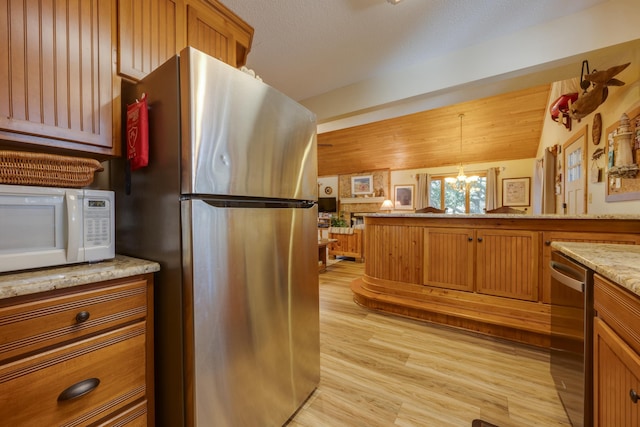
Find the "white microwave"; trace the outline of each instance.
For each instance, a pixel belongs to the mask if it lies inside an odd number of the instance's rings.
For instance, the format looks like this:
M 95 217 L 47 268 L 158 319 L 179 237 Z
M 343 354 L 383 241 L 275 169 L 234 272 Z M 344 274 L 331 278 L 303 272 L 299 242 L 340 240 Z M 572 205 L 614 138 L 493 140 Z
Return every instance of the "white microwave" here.
M 0 185 L 0 272 L 4 272 L 84 262 L 91 262 L 115 258 L 114 193 L 110 191 L 11 185 Z

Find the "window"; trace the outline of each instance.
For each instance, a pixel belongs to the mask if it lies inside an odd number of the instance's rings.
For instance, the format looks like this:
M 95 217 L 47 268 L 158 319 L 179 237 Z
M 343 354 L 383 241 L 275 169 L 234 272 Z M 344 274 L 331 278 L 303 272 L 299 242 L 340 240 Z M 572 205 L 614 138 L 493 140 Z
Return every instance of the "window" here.
M 435 176 L 431 178 L 430 197 L 430 202 L 431 206 L 441 209 L 446 209 L 447 213 L 485 213 L 486 199 L 486 174 L 477 174 L 478 179 L 473 181 L 450 183 L 445 181 L 446 176 Z

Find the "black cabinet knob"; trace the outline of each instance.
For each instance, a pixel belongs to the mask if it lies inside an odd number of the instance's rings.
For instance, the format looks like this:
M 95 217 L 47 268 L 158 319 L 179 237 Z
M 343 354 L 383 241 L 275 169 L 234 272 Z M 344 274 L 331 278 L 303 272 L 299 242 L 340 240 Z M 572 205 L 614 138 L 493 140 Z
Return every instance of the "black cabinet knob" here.
M 629 394 L 631 399 L 634 404 L 638 402 L 638 399 L 639 397 L 637 393 L 634 389 L 630 389 L 630 390 Z
M 87 311 L 82 311 L 78 313 L 75 315 L 76 323 L 82 323 L 88 320 L 90 316 L 90 313 Z
M 546 246 L 550 246 L 551 245 L 551 241 L 548 240 L 544 242 Z
M 483 240 L 482 236 L 481 238 L 480 236 L 478 239 L 478 242 L 482 242 Z
M 471 242 L 473 241 L 473 237 L 468 237 L 468 241 Z

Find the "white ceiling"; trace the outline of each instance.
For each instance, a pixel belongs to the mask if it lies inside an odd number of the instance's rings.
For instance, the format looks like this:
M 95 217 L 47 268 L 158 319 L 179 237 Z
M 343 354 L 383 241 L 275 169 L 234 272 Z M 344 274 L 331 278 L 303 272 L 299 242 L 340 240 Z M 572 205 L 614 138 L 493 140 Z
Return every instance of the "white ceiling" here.
M 225 5 L 254 27 L 255 33 L 247 64 L 270 85 L 308 106 L 330 93 L 334 97 L 343 87 L 346 91 L 361 82 L 393 75 L 401 70 L 458 52 L 488 41 L 499 39 L 535 26 L 540 26 L 608 1 L 599 0 L 404 0 L 395 6 L 384 0 L 221 0 Z M 374 99 L 369 102 L 365 100 L 352 107 L 343 101 L 335 116 L 345 117 L 354 112 L 376 107 Z M 397 104 L 421 95 L 425 91 L 415 85 L 415 90 L 387 96 Z M 467 67 L 482 67 L 482 58 L 473 58 L 466 54 Z M 517 53 L 507 51 L 502 54 L 508 56 Z M 332 114 L 324 112 L 319 116 L 328 117 Z M 389 85 L 388 92 L 396 90 Z M 377 90 L 385 91 L 385 86 Z

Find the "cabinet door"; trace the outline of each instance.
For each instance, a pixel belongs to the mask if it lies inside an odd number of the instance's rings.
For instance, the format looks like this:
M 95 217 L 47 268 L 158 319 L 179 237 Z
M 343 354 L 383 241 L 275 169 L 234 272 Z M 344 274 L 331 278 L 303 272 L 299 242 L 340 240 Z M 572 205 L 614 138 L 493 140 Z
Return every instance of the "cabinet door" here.
M 134 80 L 141 79 L 179 51 L 178 42 L 177 23 L 183 7 L 182 0 L 118 0 L 118 32 L 119 74 Z
M 640 358 L 602 319 L 596 318 L 594 322 L 594 404 L 595 426 L 635 427 L 640 425 L 640 404 L 637 399 L 640 394 Z
M 0 110 L 0 139 L 43 146 L 84 151 L 108 155 L 113 154 L 112 133 L 112 113 L 111 0 L 72 0 L 62 1 L 8 0 L 0 10 L 0 53 Z
M 187 4 L 187 46 L 191 46 L 220 60 L 235 67 L 239 67 L 245 64 L 250 47 L 253 34 L 253 29 L 218 1 L 206 0 L 190 0 Z
M 425 229 L 424 236 L 424 284 L 432 286 L 469 291 L 473 291 L 474 263 L 474 234 L 472 230 L 458 229 Z
M 540 297 L 542 302 L 546 303 L 550 303 L 550 269 L 549 265 L 551 258 L 551 243 L 555 241 L 574 242 L 604 243 L 623 244 L 640 244 L 640 236 L 624 233 L 596 233 L 558 232 L 543 232 L 542 265 L 542 284 Z
M 477 230 L 477 273 L 476 290 L 480 293 L 532 301 L 538 300 L 538 242 L 539 234 L 535 232 L 511 230 L 482 230 Z

